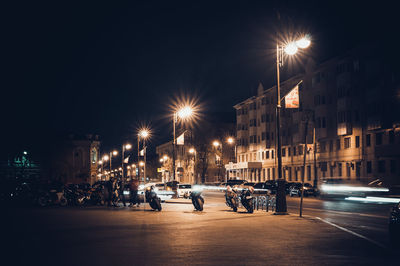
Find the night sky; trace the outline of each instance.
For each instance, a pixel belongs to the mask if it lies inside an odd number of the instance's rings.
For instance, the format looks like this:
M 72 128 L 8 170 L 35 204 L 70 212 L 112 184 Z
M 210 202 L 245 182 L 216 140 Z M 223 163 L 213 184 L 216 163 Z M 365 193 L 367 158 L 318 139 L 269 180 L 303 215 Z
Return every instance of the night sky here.
M 171 111 L 169 106 L 173 100 L 184 95 L 196 97 L 203 106 L 203 118 L 224 121 L 235 121 L 233 105 L 253 95 L 260 79 L 267 87 L 275 85 L 275 50 L 277 32 L 291 38 L 290 32 L 311 33 L 313 44 L 304 56 L 320 62 L 367 40 L 381 39 L 383 48 L 387 47 L 398 33 L 395 8 L 380 1 L 381 6 L 367 5 L 368 1 L 330 1 L 307 2 L 301 1 L 261 1 L 250 4 L 245 1 L 208 2 L 204 1 L 164 2 L 144 1 L 138 4 L 134 1 L 82 2 L 61 1 L 43 2 L 13 2 L 2 7 L 2 103 L 2 131 L 1 146 L 2 154 L 25 148 L 36 150 L 50 143 L 53 137 L 72 132 L 80 134 L 92 133 L 101 135 L 105 149 L 120 146 L 124 139 L 135 139 L 136 129 L 143 124 L 151 124 L 153 135 L 150 149 L 171 138 L 172 122 L 166 117 Z M 283 71 L 287 75 L 300 70 L 306 59 L 302 58 L 296 67 Z

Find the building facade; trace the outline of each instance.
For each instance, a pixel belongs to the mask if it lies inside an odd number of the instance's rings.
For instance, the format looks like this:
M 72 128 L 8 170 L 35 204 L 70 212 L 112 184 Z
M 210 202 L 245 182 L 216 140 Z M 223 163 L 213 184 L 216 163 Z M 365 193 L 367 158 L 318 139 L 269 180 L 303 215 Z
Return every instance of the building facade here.
M 400 88 L 398 74 L 392 72 L 385 60 L 370 54 L 370 49 L 365 47 L 353 50 L 342 56 L 334 58 L 318 65 L 309 61 L 304 72 L 281 83 L 281 97 L 285 95 L 300 81 L 300 109 L 285 109 L 283 101 L 281 112 L 282 176 L 288 181 L 300 181 L 304 171 L 305 182 L 316 184 L 318 180 L 328 178 L 338 178 L 368 182 L 378 178 L 389 184 L 400 184 L 400 116 L 399 99 L 396 94 Z M 265 89 L 260 82 L 256 95 L 234 106 L 237 114 L 237 163 L 231 163 L 226 165 L 229 176 L 244 178 L 250 181 L 263 181 L 277 178 L 276 141 L 276 87 Z M 304 169 L 304 143 L 306 143 L 306 161 Z
M 59 181 L 65 184 L 72 183 L 78 184 L 79 183 L 88 183 L 92 184 L 98 180 L 98 163 L 100 159 L 100 143 L 98 135 L 89 135 L 84 136 L 70 135 L 66 140 L 62 141 L 56 145 L 56 149 L 52 151 L 51 166 L 49 176 L 50 174 L 51 179 Z

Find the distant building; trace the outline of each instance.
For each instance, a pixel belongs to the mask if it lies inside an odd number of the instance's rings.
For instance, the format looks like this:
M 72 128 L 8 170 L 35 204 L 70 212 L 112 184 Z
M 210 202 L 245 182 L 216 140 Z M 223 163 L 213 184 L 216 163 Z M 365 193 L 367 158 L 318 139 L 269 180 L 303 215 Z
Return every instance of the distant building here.
M 175 179 L 181 183 L 195 183 L 197 184 L 215 182 L 223 182 L 226 178 L 224 165 L 234 158 L 234 145 L 227 144 L 225 140 L 227 136 L 234 136 L 234 124 L 230 123 L 210 124 L 204 123 L 202 129 L 184 132 L 184 145 L 176 145 L 175 159 L 176 175 Z M 171 141 L 158 146 L 157 145 L 156 152 L 160 160 L 159 174 L 160 173 L 162 182 L 172 181 L 173 177 L 173 142 Z M 213 141 L 217 141 L 221 145 L 213 146 Z
M 379 178 L 391 184 L 400 184 L 400 100 L 398 96 L 400 86 L 398 73 L 394 73 L 385 60 L 371 54 L 372 49 L 365 47 L 353 50 L 342 56 L 334 58 L 319 65 L 309 62 L 303 74 L 297 75 L 281 83 L 281 97 L 285 96 L 294 86 L 302 80 L 300 87 L 300 109 L 285 109 L 284 102 L 281 111 L 282 173 L 286 181 L 300 181 L 303 171 L 303 163 L 305 120 L 308 119 L 306 164 L 304 181 L 312 183 L 315 179 L 330 178 L 340 178 L 367 182 Z M 276 86 L 266 89 L 260 82 L 256 95 L 234 106 L 237 114 L 237 163 L 230 163 L 225 166 L 230 176 L 238 176 L 253 181 L 263 181 L 277 178 L 276 143 Z M 315 135 L 316 150 L 313 144 L 313 132 L 315 128 Z
M 42 176 L 41 175 L 41 167 L 40 163 L 32 158 L 31 153 L 27 151 L 23 151 L 13 156 L 7 160 L 0 161 L 0 176 L 2 181 L 13 182 L 30 182 L 39 180 Z
M 68 138 L 62 141 L 53 149 L 49 172 L 50 179 L 60 181 L 66 184 L 69 183 L 88 183 L 93 184 L 98 178 L 98 168 L 100 144 L 98 135 L 88 135 L 84 136 L 70 135 Z

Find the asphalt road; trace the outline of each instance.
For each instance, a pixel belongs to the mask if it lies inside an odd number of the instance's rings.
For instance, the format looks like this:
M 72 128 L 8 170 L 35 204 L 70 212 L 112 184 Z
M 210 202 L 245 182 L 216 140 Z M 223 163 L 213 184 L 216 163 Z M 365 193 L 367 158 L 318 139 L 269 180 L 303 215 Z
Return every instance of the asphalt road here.
M 371 240 L 375 245 L 389 247 L 388 223 L 390 211 L 394 204 L 385 203 L 385 204 L 357 202 L 349 201 L 342 199 L 322 199 L 311 197 L 305 197 L 303 203 L 303 216 L 315 218 L 320 218 L 324 221 L 328 222 L 348 230 L 366 238 L 367 240 Z M 299 215 L 300 209 L 300 197 L 287 197 L 287 205 L 288 213 L 295 215 Z M 211 201 L 219 204 L 224 205 L 224 199 L 220 192 L 209 192 L 205 194 Z
M 253 214 L 248 214 L 242 209 L 235 213 L 225 206 L 223 194 L 218 192 L 205 192 L 206 207 L 203 212 L 194 211 L 189 200 L 181 200 L 164 203 L 162 212 L 152 211 L 147 204 L 132 208 L 126 207 L 115 208 L 99 207 L 78 208 L 74 207 L 22 208 L 8 208 L 5 213 L 4 240 L 5 245 L 3 261 L 11 261 L 8 265 L 203 265 L 374 265 L 383 264 L 395 265 L 392 254 L 386 249 L 387 232 L 386 228 L 389 205 L 368 204 L 338 201 L 324 201 L 312 198 L 305 198 L 304 218 L 298 218 L 298 198 L 288 198 L 288 208 L 290 215 L 278 216 L 258 210 Z

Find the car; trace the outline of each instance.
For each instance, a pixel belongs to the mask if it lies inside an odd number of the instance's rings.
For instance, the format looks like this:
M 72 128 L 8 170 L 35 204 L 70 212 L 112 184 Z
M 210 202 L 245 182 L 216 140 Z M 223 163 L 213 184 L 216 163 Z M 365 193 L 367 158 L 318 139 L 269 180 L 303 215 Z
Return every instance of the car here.
M 226 185 L 228 185 L 232 187 L 235 185 L 239 185 L 238 186 L 242 185 L 242 184 L 247 182 L 247 180 L 241 179 L 229 179 L 231 180 L 227 180 Z
M 257 183 L 253 182 L 246 182 L 242 184 L 238 187 L 245 188 L 250 188 L 248 187 L 253 186 Z
M 178 197 L 185 197 L 185 198 L 189 197 L 192 191 L 192 185 L 190 184 L 178 184 L 177 193 Z
M 142 202 L 144 201 L 144 192 L 146 188 L 150 186 L 154 186 L 154 190 L 157 194 L 158 198 L 159 196 L 162 202 L 163 202 L 170 199 L 174 196 L 175 193 L 172 191 L 165 189 L 166 185 L 162 185 L 164 186 L 160 185 L 165 183 L 147 183 L 144 185 L 142 184 L 139 186 L 138 195 L 139 200 Z
M 275 180 L 267 180 L 266 182 L 265 180 L 266 188 L 269 189 L 271 192 L 271 194 L 276 194 L 277 190 L 277 185 Z
M 290 187 L 296 183 L 294 182 L 286 182 L 285 185 L 285 193 L 288 194 L 289 194 Z
M 264 182 L 258 182 L 253 185 L 254 189 L 255 189 L 254 194 L 271 194 L 271 190 L 269 189 L 268 188 L 268 184 L 267 184 Z
M 390 242 L 393 247 L 400 247 L 400 203 L 399 201 L 392 209 L 390 213 L 389 220 L 389 234 Z
M 315 188 L 310 184 L 308 183 L 304 183 L 303 190 L 304 188 L 304 194 L 302 194 L 306 197 L 311 195 L 313 196 L 317 196 L 317 192 Z M 289 192 L 290 197 L 293 197 L 294 195 L 301 196 L 301 190 L 302 184 L 300 183 L 295 183 L 290 187 Z

